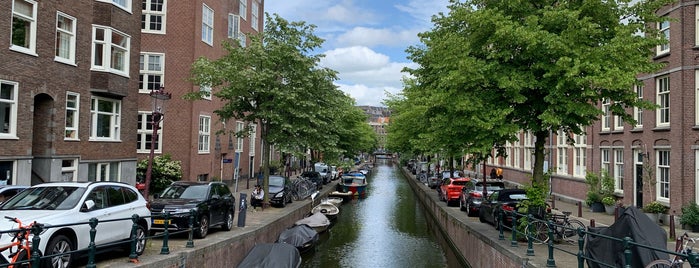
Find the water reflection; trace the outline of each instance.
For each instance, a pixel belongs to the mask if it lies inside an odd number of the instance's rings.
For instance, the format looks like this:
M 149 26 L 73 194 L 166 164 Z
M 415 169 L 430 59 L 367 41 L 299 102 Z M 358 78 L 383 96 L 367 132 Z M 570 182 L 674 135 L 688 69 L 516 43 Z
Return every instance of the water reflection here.
M 379 162 L 368 177 L 367 199 L 354 200 L 341 206 L 337 222 L 317 246 L 315 251 L 304 254 L 302 267 L 449 267 L 448 262 L 444 252 L 431 233 L 423 209 L 408 184 L 399 172 L 398 167 L 388 162 Z

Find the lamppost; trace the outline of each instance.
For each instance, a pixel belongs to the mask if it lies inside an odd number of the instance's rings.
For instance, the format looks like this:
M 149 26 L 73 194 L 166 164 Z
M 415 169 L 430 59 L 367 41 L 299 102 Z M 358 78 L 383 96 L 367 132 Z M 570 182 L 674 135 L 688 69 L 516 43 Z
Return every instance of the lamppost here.
M 161 85 L 157 90 L 152 90 L 149 95 L 152 99 L 152 107 L 153 109 L 151 117 L 151 124 L 153 131 L 151 138 L 150 145 L 150 152 L 145 177 L 144 197 L 149 200 L 149 190 L 151 182 L 152 168 L 154 158 L 155 148 L 159 143 L 158 132 L 159 127 L 160 123 L 163 119 L 165 111 L 165 104 L 171 97 L 171 93 L 165 92 L 164 90 L 164 86 Z

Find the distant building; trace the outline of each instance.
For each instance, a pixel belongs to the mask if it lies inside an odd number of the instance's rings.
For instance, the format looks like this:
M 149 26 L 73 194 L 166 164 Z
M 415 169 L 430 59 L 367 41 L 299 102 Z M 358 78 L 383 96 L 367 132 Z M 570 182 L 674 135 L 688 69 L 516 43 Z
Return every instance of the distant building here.
M 368 123 L 373 129 L 377 136 L 378 140 L 377 150 L 381 151 L 385 151 L 386 139 L 386 130 L 387 126 L 390 122 L 390 117 L 391 113 L 389 109 L 385 107 L 365 106 L 357 106 L 361 109 L 368 115 Z

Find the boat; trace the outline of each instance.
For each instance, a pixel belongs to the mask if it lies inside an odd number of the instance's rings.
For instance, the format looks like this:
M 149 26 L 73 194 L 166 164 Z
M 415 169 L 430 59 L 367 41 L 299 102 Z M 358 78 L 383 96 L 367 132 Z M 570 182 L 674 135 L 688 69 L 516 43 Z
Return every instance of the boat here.
M 344 198 L 332 196 L 329 196 L 325 198 L 324 197 L 323 202 L 328 202 L 338 207 L 344 202 Z
M 240 268 L 299 268 L 301 264 L 301 256 L 299 250 L 295 247 L 289 244 L 283 243 L 263 243 L 255 245 L 246 256 L 237 267 Z
M 295 225 L 305 225 L 309 226 L 315 230 L 319 234 L 327 231 L 331 224 L 331 221 L 322 213 L 314 213 L 309 216 L 295 222 Z
M 337 191 L 333 191 L 327 196 L 332 197 L 337 197 L 342 198 L 345 203 L 350 201 L 353 197 L 353 193 L 352 191 L 344 192 Z M 339 184 L 336 186 L 339 188 L 341 188 Z
M 317 231 L 311 227 L 304 224 L 293 226 L 283 231 L 279 236 L 276 242 L 289 244 L 295 246 L 299 251 L 302 254 L 310 250 L 317 244 L 319 239 L 319 235 Z
M 315 214 L 316 213 L 321 213 L 325 215 L 331 221 L 337 218 L 337 216 L 339 213 L 339 208 L 331 203 L 327 202 L 321 202 L 321 203 L 312 208 L 311 213 Z
M 340 182 L 338 183 L 338 187 L 341 192 L 353 192 L 355 197 L 362 198 L 366 198 L 366 190 L 368 183 L 365 175 L 357 171 L 353 171 L 342 175 Z

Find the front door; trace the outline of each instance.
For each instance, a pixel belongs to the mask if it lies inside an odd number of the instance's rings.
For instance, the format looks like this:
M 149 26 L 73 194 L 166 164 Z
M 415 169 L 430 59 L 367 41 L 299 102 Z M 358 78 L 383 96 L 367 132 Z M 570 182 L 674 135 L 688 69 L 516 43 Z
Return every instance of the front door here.
M 643 207 L 643 165 L 641 164 L 636 164 L 635 167 L 635 175 L 636 185 L 635 190 L 636 194 L 635 198 L 637 207 Z

